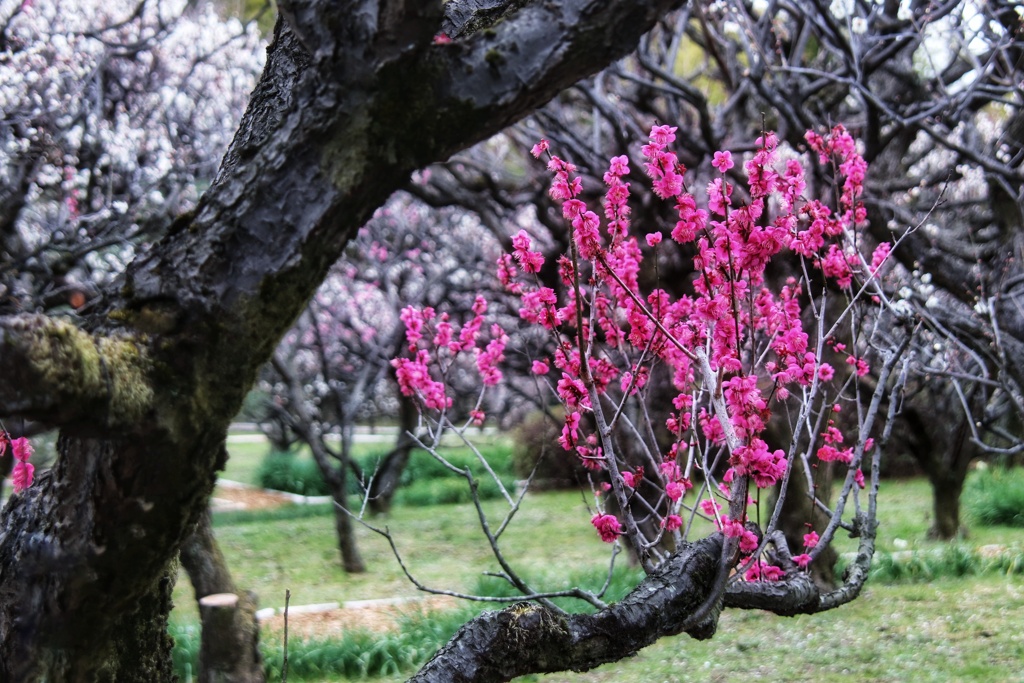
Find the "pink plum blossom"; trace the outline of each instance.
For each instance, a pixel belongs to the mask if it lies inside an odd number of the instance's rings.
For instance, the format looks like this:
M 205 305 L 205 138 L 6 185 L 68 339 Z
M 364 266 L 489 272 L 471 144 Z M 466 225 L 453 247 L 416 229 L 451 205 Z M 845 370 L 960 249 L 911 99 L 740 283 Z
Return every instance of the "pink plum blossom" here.
M 600 536 L 601 540 L 607 543 L 611 543 L 615 541 L 621 533 L 622 529 L 621 524 L 617 518 L 613 515 L 607 514 L 595 514 L 591 521 L 592 525 L 596 528 Z

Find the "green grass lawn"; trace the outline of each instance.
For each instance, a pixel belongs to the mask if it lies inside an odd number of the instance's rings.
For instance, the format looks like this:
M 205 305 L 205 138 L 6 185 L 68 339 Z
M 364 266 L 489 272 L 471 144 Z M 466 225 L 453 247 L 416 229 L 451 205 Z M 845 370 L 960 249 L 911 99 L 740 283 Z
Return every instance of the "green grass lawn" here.
M 812 681 L 818 683 L 860 681 L 1021 681 L 1024 676 L 1024 635 L 1020 628 L 1020 616 L 1024 611 L 1024 584 L 1019 580 L 999 576 L 968 580 L 941 580 L 925 585 L 873 585 L 854 603 L 826 613 L 789 619 L 752 611 L 727 611 L 721 618 L 718 634 L 709 641 L 699 642 L 683 637 L 665 639 L 639 653 L 636 657 L 583 674 L 562 674 L 521 678 L 548 683 L 647 682 L 675 681 L 702 682 L 745 680 Z
M 267 442 L 242 442 L 229 440 L 227 447 L 229 458 L 225 470 L 220 474 L 222 478 L 252 485 L 258 485 L 258 471 L 263 460 L 269 449 Z
M 759 612 L 729 611 L 723 615 L 716 638 L 702 643 L 683 637 L 665 639 L 630 659 L 587 673 L 529 677 L 522 679 L 550 683 L 613 681 L 731 681 L 754 675 L 775 680 L 808 681 L 1022 681 L 1024 668 L 1024 581 L 1020 575 L 990 574 L 960 578 L 943 578 L 927 583 L 871 583 L 858 601 L 830 613 L 786 619 Z M 215 518 L 216 533 L 239 586 L 257 591 L 264 606 L 281 607 L 287 588 L 295 604 L 416 595 L 384 539 L 361 527 L 357 533 L 368 573 L 348 576 L 340 568 L 331 513 L 313 516 L 243 522 L 240 515 Z M 589 522 L 589 494 L 558 492 L 531 495 L 501 541 L 513 565 L 542 589 L 564 588 L 567 573 L 597 582 L 607 566 L 609 547 L 599 541 Z M 482 572 L 498 570 L 479 528 L 475 510 L 469 504 L 395 508 L 389 516 L 369 521 L 390 528 L 410 570 L 426 585 L 469 592 L 477 588 Z M 930 490 L 924 479 L 884 481 L 881 489 L 879 547 L 884 552 L 909 549 L 927 552 L 945 547 L 924 537 L 931 520 Z M 263 444 L 231 443 L 226 478 L 252 482 L 267 447 Z M 975 525 L 968 518 L 971 547 L 997 543 L 1024 550 L 1024 530 Z M 178 623 L 194 622 L 195 610 L 186 575 L 180 575 L 173 618 Z M 488 501 L 483 506 L 489 513 L 500 514 L 502 501 Z M 853 550 L 853 541 L 845 540 L 840 550 Z M 403 681 L 406 674 L 375 680 Z M 321 680 L 345 681 L 334 674 Z M 266 641 L 276 642 L 274 634 L 265 634 Z
M 215 523 L 217 538 L 239 585 L 257 592 L 264 606 L 283 606 L 285 589 L 291 589 L 293 604 L 327 602 L 416 595 L 418 591 L 406 579 L 385 539 L 363 527 L 356 528 L 360 551 L 370 571 L 349 576 L 342 571 L 335 537 L 332 514 L 290 520 L 220 525 Z M 475 510 L 471 505 L 447 505 L 428 508 L 396 507 L 386 519 L 367 519 L 370 524 L 389 527 L 408 567 L 422 583 L 451 590 L 468 591 L 474 588 L 482 572 L 500 570 L 480 529 Z M 594 534 L 580 494 L 561 492 L 534 496 L 504 533 L 501 544 L 508 549 L 508 558 L 525 575 L 558 578 L 553 568 L 566 567 L 579 571 L 606 567 L 609 550 Z M 183 573 L 178 583 L 179 599 L 188 596 L 188 578 Z M 502 501 L 487 501 L 484 509 L 500 515 Z

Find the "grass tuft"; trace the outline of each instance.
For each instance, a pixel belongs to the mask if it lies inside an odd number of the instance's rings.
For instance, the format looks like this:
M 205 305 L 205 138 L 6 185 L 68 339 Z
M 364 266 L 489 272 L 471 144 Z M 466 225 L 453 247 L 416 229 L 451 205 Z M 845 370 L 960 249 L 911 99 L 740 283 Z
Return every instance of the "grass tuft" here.
M 341 678 L 357 680 L 397 675 L 420 666 L 455 634 L 462 625 L 481 611 L 478 606 L 468 605 L 460 609 L 411 615 L 401 618 L 396 632 L 376 633 L 365 630 L 352 630 L 337 638 L 315 638 L 289 641 L 288 666 L 289 680 L 326 680 Z M 176 673 L 182 681 L 194 680 L 197 675 L 200 643 L 199 626 L 194 623 L 176 623 L 171 626 L 170 633 L 175 639 L 173 658 Z M 283 647 L 277 638 L 268 638 L 260 642 L 267 680 L 271 682 L 279 681 L 283 665 Z
M 927 582 L 942 578 L 958 578 L 996 574 L 1013 575 L 1024 574 L 1024 550 L 1012 548 L 992 556 L 985 556 L 968 546 L 952 544 L 937 552 L 881 553 L 876 556 L 871 568 L 870 577 L 871 582 L 891 584 Z
M 968 479 L 963 496 L 966 509 L 979 524 L 987 526 L 999 526 L 1024 527 L 1024 469 L 1020 468 L 997 468 L 976 471 Z

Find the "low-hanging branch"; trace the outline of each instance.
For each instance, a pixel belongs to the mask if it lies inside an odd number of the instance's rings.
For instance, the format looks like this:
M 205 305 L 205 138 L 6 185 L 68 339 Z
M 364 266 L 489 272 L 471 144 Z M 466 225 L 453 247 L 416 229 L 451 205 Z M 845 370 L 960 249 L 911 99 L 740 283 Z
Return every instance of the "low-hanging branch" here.
M 663 637 L 681 633 L 685 623 L 714 590 L 723 546 L 723 535 L 716 534 L 681 549 L 621 601 L 592 615 L 574 614 L 564 616 L 542 606 L 522 602 L 497 612 L 486 612 L 463 626 L 447 645 L 411 679 L 411 683 L 495 683 L 526 674 L 569 670 L 586 671 L 602 664 L 626 658 Z M 715 609 L 703 622 L 685 632 L 697 639 L 707 639 L 715 633 L 719 610 Z

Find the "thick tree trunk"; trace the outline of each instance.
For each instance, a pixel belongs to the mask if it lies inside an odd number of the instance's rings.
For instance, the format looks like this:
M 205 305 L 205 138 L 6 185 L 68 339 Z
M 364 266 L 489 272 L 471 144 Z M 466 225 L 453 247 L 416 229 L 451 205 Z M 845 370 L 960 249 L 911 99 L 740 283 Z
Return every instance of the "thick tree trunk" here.
M 499 683 L 526 674 L 569 670 L 582 671 L 630 656 L 664 636 L 686 632 L 698 639 L 710 638 L 715 632 L 720 607 L 696 624 L 686 623 L 714 590 L 722 548 L 722 536 L 718 534 L 684 548 L 672 557 L 620 602 L 593 615 L 561 614 L 536 604 L 522 603 L 498 612 L 487 612 L 467 624 L 411 679 L 409 683 Z
M 265 679 L 259 645 L 259 627 L 255 614 L 259 604 L 254 593 L 238 591 L 214 536 L 209 510 L 201 516 L 194 530 L 182 545 L 180 560 L 192 583 L 202 619 L 202 645 L 199 676 L 200 683 L 259 683 Z M 222 597 L 204 606 L 204 600 L 210 596 L 230 596 L 234 596 L 234 600 L 226 600 Z
M 199 602 L 202 630 L 198 682 L 203 683 L 247 683 L 265 680 L 259 659 L 253 660 L 252 652 L 258 644 L 258 631 L 254 617 L 255 601 L 250 597 L 232 593 L 216 593 L 203 597 Z
M 971 441 L 970 417 L 964 414 L 964 408 L 949 389 L 926 385 L 908 401 L 903 413 L 904 423 L 899 435 L 904 441 L 903 445 L 911 454 L 927 476 L 932 488 L 934 519 L 927 537 L 942 540 L 951 540 L 966 534 L 966 529 L 961 526 L 960 511 L 960 499 L 970 464 L 980 454 L 980 447 Z M 979 412 L 982 408 L 977 401 L 978 391 L 968 397 L 971 406 Z
M 178 459 L 169 438 L 123 442 L 62 436 L 58 442 L 60 457 L 51 472 L 41 476 L 36 484 L 10 500 L 0 523 L 0 681 L 163 681 L 173 679 L 170 655 L 172 644 L 166 629 L 177 565 L 175 560 L 182 527 L 194 509 L 204 505 L 212 484 Z M 218 445 L 206 445 L 210 458 L 207 470 L 213 473 Z M 178 499 L 180 507 L 156 502 Z M 202 440 L 191 451 L 202 454 Z
M 961 526 L 960 518 L 961 496 L 965 479 L 953 473 L 937 473 L 941 476 L 929 477 L 932 488 L 934 517 L 932 526 L 928 529 L 928 538 L 947 541 L 967 536 L 967 530 Z

